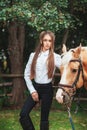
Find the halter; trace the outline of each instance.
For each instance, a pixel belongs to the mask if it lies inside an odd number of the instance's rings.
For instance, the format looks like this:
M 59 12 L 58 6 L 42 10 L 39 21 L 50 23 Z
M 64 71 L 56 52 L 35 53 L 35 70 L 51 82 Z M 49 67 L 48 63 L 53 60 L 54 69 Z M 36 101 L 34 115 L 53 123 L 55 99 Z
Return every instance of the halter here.
M 81 62 L 81 59 L 72 59 L 72 60 L 70 60 L 70 62 L 79 62 L 80 65 L 79 66 L 78 72 L 75 81 L 72 83 L 72 85 L 67 85 L 67 84 L 58 84 L 58 88 L 62 89 L 63 90 L 63 94 L 66 99 L 65 101 L 66 101 L 66 104 L 71 102 L 72 98 L 75 95 L 76 92 L 76 85 L 79 79 L 79 76 L 80 76 L 80 72 L 82 72 L 82 78 L 84 80 L 84 73 L 83 72 L 82 62 Z M 72 94 L 68 93 L 64 88 L 70 88 L 72 90 Z M 66 101 L 67 100 L 67 101 Z

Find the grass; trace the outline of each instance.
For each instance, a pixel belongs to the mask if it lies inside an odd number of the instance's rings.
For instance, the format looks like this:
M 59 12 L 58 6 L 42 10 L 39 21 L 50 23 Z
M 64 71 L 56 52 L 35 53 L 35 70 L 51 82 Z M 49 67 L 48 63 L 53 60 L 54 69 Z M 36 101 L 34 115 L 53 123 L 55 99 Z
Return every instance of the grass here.
M 72 130 L 71 125 L 69 120 L 67 111 L 65 110 L 64 106 L 61 105 L 57 103 L 56 102 L 55 100 L 52 105 L 52 107 L 49 118 L 50 124 L 50 130 Z M 22 130 L 22 129 L 19 122 L 19 116 L 20 110 L 12 110 L 8 109 L 10 110 L 1 110 L 0 113 L 0 130 Z M 82 110 L 84 109 L 79 109 L 79 110 L 76 115 L 74 112 L 75 108 L 75 106 L 73 103 L 72 106 L 71 113 L 75 128 L 75 130 L 87 130 L 87 111 Z M 40 108 L 36 109 L 34 109 L 31 113 L 31 115 L 33 122 L 35 126 L 35 130 L 39 130 L 40 116 Z M 87 109 L 87 104 L 86 102 L 81 106 L 85 106 Z

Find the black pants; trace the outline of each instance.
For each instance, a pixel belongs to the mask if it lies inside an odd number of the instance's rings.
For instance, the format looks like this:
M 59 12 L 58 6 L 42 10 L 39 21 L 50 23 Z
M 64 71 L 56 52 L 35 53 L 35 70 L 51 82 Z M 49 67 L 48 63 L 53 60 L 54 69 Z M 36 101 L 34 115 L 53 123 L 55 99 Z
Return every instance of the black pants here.
M 53 90 L 52 83 L 44 84 L 38 84 L 34 82 L 34 86 L 37 91 L 39 95 L 39 100 L 41 100 L 41 114 L 40 121 L 43 122 L 48 122 L 49 113 L 52 102 L 53 96 Z M 30 94 L 26 101 L 24 105 L 20 114 L 20 121 L 23 128 L 23 130 L 35 130 L 30 117 L 29 114 L 33 108 L 36 104 L 38 102 L 35 102 L 32 98 Z M 31 127 L 30 129 L 28 128 Z

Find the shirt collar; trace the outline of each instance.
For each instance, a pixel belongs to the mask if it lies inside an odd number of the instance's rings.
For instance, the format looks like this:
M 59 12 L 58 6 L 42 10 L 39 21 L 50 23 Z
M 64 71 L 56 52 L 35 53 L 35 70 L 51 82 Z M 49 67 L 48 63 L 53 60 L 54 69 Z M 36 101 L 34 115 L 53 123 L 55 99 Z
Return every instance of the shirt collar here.
M 50 54 L 49 53 L 49 50 L 43 52 L 42 50 L 41 54 L 46 55 Z

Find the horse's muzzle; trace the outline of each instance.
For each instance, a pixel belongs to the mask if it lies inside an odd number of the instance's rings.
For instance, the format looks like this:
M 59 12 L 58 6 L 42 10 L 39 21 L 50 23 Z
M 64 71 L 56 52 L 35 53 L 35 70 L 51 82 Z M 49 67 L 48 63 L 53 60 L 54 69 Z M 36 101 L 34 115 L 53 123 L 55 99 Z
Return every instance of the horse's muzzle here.
M 67 92 L 63 91 L 63 104 L 69 106 L 71 106 L 72 101 L 73 97 L 70 96 Z

